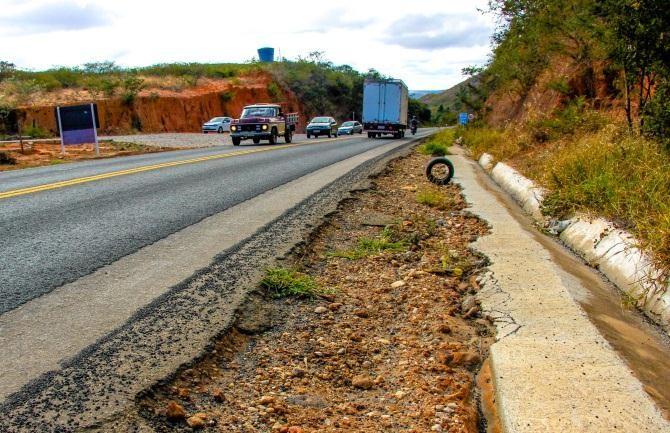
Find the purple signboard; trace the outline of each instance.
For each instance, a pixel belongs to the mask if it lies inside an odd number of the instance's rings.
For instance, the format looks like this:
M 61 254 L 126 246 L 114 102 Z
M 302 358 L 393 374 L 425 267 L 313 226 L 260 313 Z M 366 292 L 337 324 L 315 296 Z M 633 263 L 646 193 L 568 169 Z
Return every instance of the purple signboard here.
M 80 144 L 95 143 L 97 153 L 97 127 L 99 124 L 97 117 L 97 108 L 95 104 L 82 105 L 62 107 L 56 107 L 56 113 L 57 121 L 61 137 L 61 142 L 62 146 Z

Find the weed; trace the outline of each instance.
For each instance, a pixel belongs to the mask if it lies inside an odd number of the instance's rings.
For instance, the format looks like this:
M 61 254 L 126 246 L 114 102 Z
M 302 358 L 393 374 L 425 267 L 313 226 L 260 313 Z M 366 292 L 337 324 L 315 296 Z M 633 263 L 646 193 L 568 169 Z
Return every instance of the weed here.
M 418 191 L 416 195 L 416 201 L 421 204 L 441 210 L 447 209 L 453 206 L 453 201 L 446 195 L 436 188 L 425 188 Z
M 271 268 L 266 270 L 266 275 L 261 281 L 260 285 L 271 293 L 274 298 L 293 297 L 313 298 L 323 293 L 319 288 L 315 280 L 310 276 L 294 269 L 280 268 Z
M 41 128 L 37 126 L 31 126 L 24 128 L 24 129 L 22 133 L 23 135 L 28 136 L 35 139 L 46 138 L 50 137 L 51 135 L 50 133 Z
M 222 103 L 225 104 L 233 100 L 235 95 L 235 93 L 231 91 L 224 91 L 219 94 L 219 97 Z
M 267 90 L 270 97 L 274 100 L 280 97 L 281 95 L 281 89 L 276 83 L 272 82 L 267 85 Z
M 351 260 L 356 260 L 384 252 L 400 252 L 406 249 L 406 243 L 402 241 L 393 242 L 384 236 L 383 235 L 379 238 L 371 238 L 363 237 L 358 240 L 356 247 L 350 250 L 342 250 L 328 253 L 328 257 L 334 257 L 345 258 Z
M 418 147 L 418 151 L 425 155 L 438 156 L 442 156 L 450 154 L 449 149 L 454 140 L 455 133 L 453 129 L 445 129 L 437 134 L 429 141 Z

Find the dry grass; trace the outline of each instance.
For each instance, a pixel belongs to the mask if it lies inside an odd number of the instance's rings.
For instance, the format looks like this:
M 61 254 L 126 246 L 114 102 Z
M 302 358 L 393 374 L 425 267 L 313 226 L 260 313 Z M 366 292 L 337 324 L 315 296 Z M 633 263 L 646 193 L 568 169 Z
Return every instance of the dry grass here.
M 641 242 L 641 247 L 651 250 L 657 264 L 664 269 L 670 269 L 670 154 L 658 143 L 628 132 L 619 125 L 607 125 L 594 131 L 593 123 L 589 123 L 589 127 L 563 134 L 555 140 L 538 143 L 531 139 L 533 131 L 530 126 L 523 130 L 468 129 L 463 132 L 464 142 L 477 158 L 483 152 L 492 153 L 497 159 L 509 161 L 526 175 L 544 185 L 550 191 L 544 203 L 544 211 L 548 214 L 560 217 L 570 216 L 577 212 L 583 212 L 608 218 L 632 232 Z

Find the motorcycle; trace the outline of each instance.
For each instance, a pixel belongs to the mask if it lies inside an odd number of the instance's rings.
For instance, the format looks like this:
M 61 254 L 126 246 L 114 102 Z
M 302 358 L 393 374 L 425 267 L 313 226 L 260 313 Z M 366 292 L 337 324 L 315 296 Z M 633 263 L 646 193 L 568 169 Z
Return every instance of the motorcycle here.
M 411 134 L 414 135 L 417 133 L 417 127 L 416 125 L 412 125 L 410 129 L 411 130 Z

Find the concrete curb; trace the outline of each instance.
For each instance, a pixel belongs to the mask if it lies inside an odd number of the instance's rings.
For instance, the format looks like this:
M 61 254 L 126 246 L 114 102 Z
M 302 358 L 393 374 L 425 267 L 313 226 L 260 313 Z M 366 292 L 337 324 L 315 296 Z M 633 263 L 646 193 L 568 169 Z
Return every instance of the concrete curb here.
M 638 243 L 630 233 L 616 228 L 612 223 L 601 218 L 590 218 L 583 216 L 578 216 L 569 220 L 561 221 L 552 225 L 548 231 L 558 235 L 562 242 L 582 258 L 591 266 L 598 269 L 623 292 L 635 300 L 638 307 L 653 321 L 658 324 L 670 335 L 670 285 L 659 284 L 658 280 L 661 272 L 654 267 L 648 254 L 637 247 Z M 540 210 L 545 193 L 543 189 L 536 186 L 533 181 L 525 177 L 509 166 L 500 162 L 495 165 L 493 155 L 484 153 L 479 159 L 478 163 L 504 191 L 511 195 L 537 222 L 546 225 L 547 221 Z

